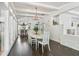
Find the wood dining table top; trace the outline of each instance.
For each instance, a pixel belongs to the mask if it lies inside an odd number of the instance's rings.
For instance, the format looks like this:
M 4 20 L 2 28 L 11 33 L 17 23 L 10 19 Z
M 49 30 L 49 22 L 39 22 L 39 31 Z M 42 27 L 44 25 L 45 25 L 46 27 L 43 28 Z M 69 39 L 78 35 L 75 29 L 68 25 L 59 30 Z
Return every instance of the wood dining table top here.
M 28 33 L 28 35 L 34 38 L 42 39 L 43 37 L 43 32 L 42 31 L 38 31 L 37 34 L 36 34 L 34 30 L 29 30 Z

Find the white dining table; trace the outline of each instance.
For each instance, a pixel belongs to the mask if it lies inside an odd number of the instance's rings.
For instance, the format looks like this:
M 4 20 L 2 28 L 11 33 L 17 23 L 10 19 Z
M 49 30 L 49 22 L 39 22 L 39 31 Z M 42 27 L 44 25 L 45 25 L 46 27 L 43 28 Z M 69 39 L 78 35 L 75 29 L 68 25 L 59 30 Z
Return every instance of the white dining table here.
M 43 32 L 39 31 L 38 31 L 37 35 L 34 30 L 29 30 L 28 33 L 28 35 L 32 38 L 42 39 L 43 37 Z

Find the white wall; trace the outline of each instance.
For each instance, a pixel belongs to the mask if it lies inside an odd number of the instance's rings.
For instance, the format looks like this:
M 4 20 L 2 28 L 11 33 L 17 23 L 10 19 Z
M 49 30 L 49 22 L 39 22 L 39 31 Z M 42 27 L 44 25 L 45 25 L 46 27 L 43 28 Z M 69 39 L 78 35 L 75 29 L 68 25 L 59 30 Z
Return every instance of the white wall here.
M 60 25 L 55 25 L 57 26 L 52 26 L 51 29 L 51 39 L 57 42 L 61 43 L 61 39 L 63 35 L 63 33 L 62 26 Z
M 79 35 L 75 34 L 76 35 L 65 35 L 64 33 L 64 35 L 61 40 L 62 40 L 62 44 L 77 50 L 79 50 L 79 44 L 78 46 L 79 40 Z M 79 19 L 74 19 L 77 18 L 79 17 L 77 16 L 69 13 L 65 13 L 61 15 L 60 16 L 60 22 L 62 22 L 65 30 L 65 28 L 72 28 L 71 25 L 71 24 L 74 20 L 75 23 L 76 20 L 79 21 Z M 76 28 L 76 24 L 74 24 L 75 29 L 77 32 Z M 74 18 L 74 17 L 75 17 L 76 18 Z
M 17 23 L 14 18 L 10 15 L 9 18 L 9 26 L 8 24 L 9 28 L 9 41 L 10 39 L 9 43 L 10 47 L 12 46 L 14 42 L 17 37 Z
M 4 43 L 4 46 L 3 51 L 1 55 L 7 55 L 10 51 L 11 47 L 13 46 L 14 42 L 17 37 L 17 23 L 14 19 L 12 15 L 9 15 L 9 13 L 10 13 L 8 9 L 5 10 L 1 9 L 0 10 L 1 10 L 0 21 L 4 22 L 4 41 L 3 39 Z
M 51 39 L 60 43 L 61 43 L 61 44 L 74 49 L 79 50 L 79 44 L 78 46 L 79 42 L 79 35 L 67 35 L 65 29 L 72 28 L 71 25 L 72 21 L 75 20 L 73 21 L 77 20 L 77 23 L 79 21 L 78 18 L 79 20 L 78 16 L 68 13 L 64 13 L 59 16 L 59 21 L 60 25 L 57 25 L 53 26 L 52 24 L 51 29 L 52 36 L 51 34 Z M 74 26 L 76 30 L 76 23 Z M 74 17 L 78 19 L 76 19 L 72 18 Z

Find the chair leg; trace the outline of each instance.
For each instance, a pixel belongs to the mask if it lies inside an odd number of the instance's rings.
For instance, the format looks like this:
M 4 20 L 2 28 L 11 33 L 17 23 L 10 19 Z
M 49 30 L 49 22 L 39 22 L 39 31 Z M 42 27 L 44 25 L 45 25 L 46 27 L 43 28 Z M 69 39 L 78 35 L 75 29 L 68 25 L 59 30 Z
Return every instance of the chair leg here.
M 50 45 L 48 43 L 48 48 L 50 52 Z
M 38 49 L 39 47 L 39 42 L 38 44 Z
M 32 45 L 32 40 L 31 42 L 31 47 Z
M 36 43 L 36 51 L 37 49 L 37 41 Z
M 43 44 L 42 47 L 42 52 L 44 52 L 43 48 Z

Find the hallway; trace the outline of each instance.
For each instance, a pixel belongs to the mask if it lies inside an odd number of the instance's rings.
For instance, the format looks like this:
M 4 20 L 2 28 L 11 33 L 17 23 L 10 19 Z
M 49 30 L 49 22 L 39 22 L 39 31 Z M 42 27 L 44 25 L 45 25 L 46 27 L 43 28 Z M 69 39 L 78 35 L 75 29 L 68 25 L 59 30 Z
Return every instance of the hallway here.
M 19 36 L 15 43 L 10 53 L 9 52 L 9 56 L 31 56 L 32 54 L 32 50 L 28 43 L 26 41 L 28 40 L 24 39 L 20 39 L 20 38 Z

